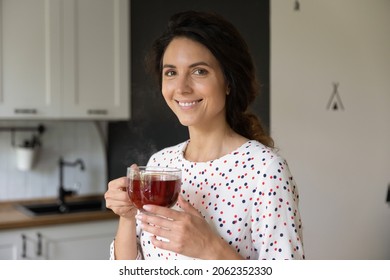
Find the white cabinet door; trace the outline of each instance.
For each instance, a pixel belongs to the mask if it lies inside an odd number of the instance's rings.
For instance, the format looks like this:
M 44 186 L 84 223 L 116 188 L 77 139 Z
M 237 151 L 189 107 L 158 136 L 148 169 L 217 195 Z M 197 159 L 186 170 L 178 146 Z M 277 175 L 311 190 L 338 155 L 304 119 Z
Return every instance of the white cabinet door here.
M 62 2 L 63 8 L 63 77 L 63 109 L 62 113 L 65 118 L 98 119 L 125 119 L 129 117 L 129 54 L 129 6 L 127 0 L 114 0 L 110 1 L 104 0 L 67 0 Z
M 42 244 L 42 240 L 39 235 L 41 233 L 32 229 L 18 229 L 12 230 L 0 231 L 0 260 L 8 260 L 31 259 L 43 259 Z
M 0 0 L 0 118 L 22 119 L 55 117 L 59 115 L 59 53 L 59 1 L 31 0 Z
M 117 227 L 117 220 L 109 220 L 107 221 L 101 221 L 52 226 L 0 231 L 0 260 L 31 259 L 68 260 L 105 260 L 109 259 L 109 247 L 115 235 Z
M 0 232 L 0 260 L 14 260 L 18 258 L 18 253 L 19 251 L 18 246 L 20 246 L 18 241 L 20 241 L 21 237 L 21 236 L 17 234 L 17 232 L 12 231 L 9 231 L 5 232 Z
M 44 255 L 46 259 L 57 260 L 109 260 L 109 246 L 115 236 L 115 234 L 117 227 L 117 220 L 111 221 L 86 223 L 80 224 L 75 224 L 66 226 L 49 228 L 42 232 L 44 244 L 45 244 Z

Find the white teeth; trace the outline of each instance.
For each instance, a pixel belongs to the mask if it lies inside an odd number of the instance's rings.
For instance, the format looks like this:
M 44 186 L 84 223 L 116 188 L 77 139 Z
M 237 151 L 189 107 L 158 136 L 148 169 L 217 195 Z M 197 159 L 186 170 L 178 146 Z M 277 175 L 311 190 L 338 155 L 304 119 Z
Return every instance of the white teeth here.
M 194 105 L 198 102 L 196 101 L 192 101 L 194 102 L 179 102 L 179 105 L 185 107 L 189 107 Z

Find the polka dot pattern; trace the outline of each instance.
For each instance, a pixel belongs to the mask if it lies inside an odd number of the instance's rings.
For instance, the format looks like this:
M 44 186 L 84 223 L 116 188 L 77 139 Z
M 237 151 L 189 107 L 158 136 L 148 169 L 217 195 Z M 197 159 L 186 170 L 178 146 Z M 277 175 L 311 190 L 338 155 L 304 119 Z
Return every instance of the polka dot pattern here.
M 182 156 L 189 141 L 167 148 L 153 155 L 149 161 L 148 165 L 153 165 L 177 167 L 182 169 L 182 195 L 198 210 L 217 233 L 233 248 L 246 259 L 304 259 L 304 255 L 301 234 L 301 221 L 298 206 L 299 197 L 296 185 L 288 167 L 287 162 L 274 151 L 258 142 L 251 140 L 246 143 L 231 153 L 216 160 L 205 162 L 189 162 Z M 188 257 L 162 250 L 153 246 L 148 235 L 137 228 L 139 240 L 145 259 L 188 259 Z M 176 204 L 175 209 L 180 209 Z

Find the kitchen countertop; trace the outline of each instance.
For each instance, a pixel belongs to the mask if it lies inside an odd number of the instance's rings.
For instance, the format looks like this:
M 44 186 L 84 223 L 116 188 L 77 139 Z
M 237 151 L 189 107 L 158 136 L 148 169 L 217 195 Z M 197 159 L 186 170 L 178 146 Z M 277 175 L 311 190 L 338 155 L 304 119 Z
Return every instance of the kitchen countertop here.
M 29 200 L 0 202 L 0 230 L 31 227 L 53 225 L 82 222 L 115 219 L 119 217 L 109 209 L 106 211 L 98 211 L 84 212 L 65 214 L 34 216 L 30 216 L 15 207 L 21 203 L 50 203 L 55 201 L 55 199 L 38 199 L 36 200 Z M 101 196 L 82 196 L 66 199 L 69 201 L 85 201 L 99 198 L 103 198 L 102 194 Z

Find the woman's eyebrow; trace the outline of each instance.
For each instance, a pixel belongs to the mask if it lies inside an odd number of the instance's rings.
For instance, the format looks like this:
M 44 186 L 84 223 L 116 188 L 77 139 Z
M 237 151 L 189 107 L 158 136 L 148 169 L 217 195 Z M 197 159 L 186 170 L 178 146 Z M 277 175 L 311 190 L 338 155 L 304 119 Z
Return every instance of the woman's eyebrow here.
M 171 64 L 165 64 L 164 63 L 163 68 L 176 68 L 176 66 Z
M 202 61 L 198 62 L 196 62 L 190 65 L 189 64 L 189 68 L 195 67 L 198 66 L 211 66 L 207 63 Z M 165 64 L 164 63 L 163 68 L 176 68 L 176 66 L 172 64 Z
M 190 65 L 190 68 L 198 66 L 210 66 L 208 63 L 204 62 L 200 61 L 202 62 L 197 62 Z

